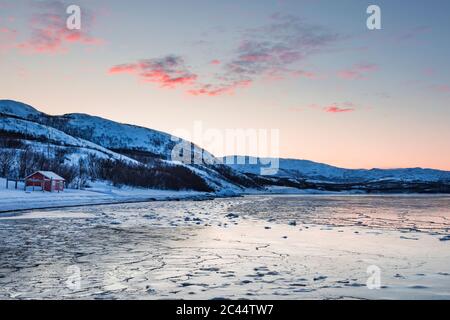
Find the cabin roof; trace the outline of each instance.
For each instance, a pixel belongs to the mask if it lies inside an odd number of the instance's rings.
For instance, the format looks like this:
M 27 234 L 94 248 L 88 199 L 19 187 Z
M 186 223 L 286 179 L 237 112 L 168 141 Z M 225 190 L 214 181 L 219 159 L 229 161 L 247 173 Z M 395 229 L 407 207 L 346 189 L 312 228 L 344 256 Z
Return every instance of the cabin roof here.
M 65 179 L 55 173 L 51 171 L 37 171 L 32 174 L 31 174 L 24 179 L 26 179 L 36 174 L 37 173 L 39 173 L 45 177 L 49 179 L 58 180 L 64 180 L 65 182 Z

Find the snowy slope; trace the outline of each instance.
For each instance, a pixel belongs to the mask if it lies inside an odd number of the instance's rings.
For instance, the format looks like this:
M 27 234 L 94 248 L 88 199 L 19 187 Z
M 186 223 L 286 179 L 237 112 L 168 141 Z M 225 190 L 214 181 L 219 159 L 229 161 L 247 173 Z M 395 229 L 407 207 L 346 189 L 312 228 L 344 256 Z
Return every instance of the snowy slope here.
M 38 117 L 42 114 L 40 112 L 31 106 L 23 103 L 10 100 L 0 100 L 0 114 L 10 115 L 26 119 L 35 118 L 33 117 Z
M 61 130 L 69 132 L 73 135 L 80 135 L 81 137 L 100 145 L 106 148 L 116 150 L 130 150 L 147 152 L 159 158 L 167 160 L 171 160 L 172 151 L 177 143 L 190 143 L 166 133 L 142 127 L 115 122 L 110 120 L 85 114 L 68 114 L 63 116 L 59 117 L 59 124 Z M 203 156 L 209 159 L 215 159 L 212 155 L 205 151 Z M 198 155 L 202 152 L 200 148 L 195 148 L 194 150 Z
M 228 181 L 216 170 L 215 166 L 208 166 L 203 164 L 195 165 L 172 160 L 172 151 L 177 144 L 191 145 L 190 142 L 172 136 L 166 133 L 142 127 L 119 123 L 103 118 L 82 114 L 68 114 L 60 117 L 62 129 L 74 135 L 81 135 L 86 139 L 107 148 L 123 153 L 128 154 L 134 151 L 142 151 L 147 152 L 156 157 L 162 159 L 166 163 L 175 166 L 182 166 L 187 168 L 204 179 L 207 184 L 213 189 L 231 193 L 242 191 L 240 186 Z M 220 164 L 220 161 L 207 151 L 200 148 L 192 144 L 192 152 L 195 157 L 203 158 L 208 163 Z
M 28 192 L 25 192 L 23 183 L 19 183 L 18 190 L 14 189 L 14 184 L 10 183 L 9 189 L 6 189 L 6 180 L 0 177 L 0 213 L 10 211 L 34 209 L 87 205 L 145 201 L 154 200 L 189 199 L 202 199 L 212 196 L 207 193 L 191 191 L 181 191 L 159 190 L 136 188 L 130 188 L 124 187 L 120 188 L 112 186 L 104 182 L 96 182 L 93 187 L 82 190 L 67 189 L 63 192 L 59 193 L 55 192 L 51 193 L 47 192 L 30 192 L 30 187 L 27 188 Z
M 450 181 L 450 172 L 430 169 L 417 168 L 397 169 L 373 169 L 369 170 L 361 169 L 346 169 L 306 160 L 286 159 L 279 159 L 279 169 L 276 175 L 278 177 L 295 178 L 306 179 L 310 181 L 347 182 L 360 182 L 388 180 L 411 181 L 425 181 L 429 182 L 440 181 Z M 245 173 L 249 173 L 259 175 L 261 171 L 261 168 L 268 167 L 265 163 L 275 162 L 275 159 L 263 158 L 262 165 L 259 159 L 252 157 L 246 157 L 246 164 L 228 164 L 235 170 Z
M 49 116 L 24 103 L 8 100 L 0 100 L 0 114 L 5 114 L 38 122 L 43 125 L 56 128 L 70 135 L 90 141 L 103 147 L 108 149 L 125 150 L 136 150 L 148 152 L 159 158 L 171 160 L 171 154 L 176 144 L 181 143 L 189 144 L 190 142 L 174 137 L 169 134 L 155 130 L 137 126 L 120 123 L 99 117 L 83 114 L 68 114 L 60 116 Z M 216 161 L 215 156 L 204 150 L 203 155 L 204 159 L 214 162 Z M 202 152 L 201 148 L 197 147 L 192 149 L 196 155 Z
M 44 150 L 48 144 L 74 149 L 68 158 L 75 163 L 82 155 L 92 153 L 103 158 L 119 159 L 135 163 L 139 162 L 157 170 L 164 163 L 170 166 L 187 168 L 197 176 L 201 177 L 214 191 L 236 193 L 245 188 L 260 188 L 274 185 L 303 188 L 310 187 L 312 183 L 367 183 L 416 182 L 433 182 L 450 181 L 450 172 L 418 168 L 384 170 L 380 169 L 364 170 L 345 169 L 306 160 L 279 159 L 279 170 L 275 176 L 268 177 L 254 177 L 261 174 L 262 164 L 255 158 L 247 157 L 247 164 L 228 164 L 226 171 L 218 158 L 196 146 L 192 150 L 196 158 L 202 157 L 215 165 L 181 163 L 172 159 L 172 151 L 179 142 L 189 146 L 191 143 L 172 136 L 166 133 L 142 127 L 120 123 L 87 114 L 70 114 L 59 116 L 49 116 L 26 104 L 9 100 L 0 100 L 0 132 L 15 133 L 33 137 L 22 137 L 35 148 Z M 276 159 L 265 159 L 264 163 L 270 162 L 274 163 Z M 189 186 L 190 180 L 185 182 Z M 305 186 L 305 181 L 310 184 Z
M 0 100 L 0 132 L 19 134 L 19 138 L 27 144 L 32 146 L 34 150 L 44 152 L 48 149 L 48 145 L 65 147 L 72 152 L 66 158 L 69 164 L 77 164 L 79 158 L 92 153 L 101 158 L 109 158 L 137 163 L 141 162 L 156 170 L 163 164 L 173 167 L 184 167 L 203 179 L 213 190 L 230 193 L 238 192 L 242 190 L 240 186 L 221 175 L 218 167 L 213 166 L 185 164 L 171 159 L 172 151 L 178 142 L 191 147 L 191 143 L 177 138 L 165 133 L 150 129 L 121 123 L 85 114 L 71 114 L 60 116 L 49 116 L 23 103 L 6 100 Z M 202 157 L 208 160 L 208 163 L 215 163 L 219 162 L 214 156 L 198 147 L 192 147 L 194 157 Z M 160 159 L 152 162 L 147 160 L 150 159 Z M 190 181 L 184 181 L 188 187 Z
M 134 160 L 114 152 L 88 141 L 70 136 L 56 129 L 49 127 L 30 121 L 16 118 L 0 117 L 0 131 L 25 135 L 27 142 L 33 141 L 35 149 L 41 147 L 45 148 L 40 141 L 49 141 L 51 145 L 74 148 L 76 152 L 80 152 L 80 148 L 87 153 L 90 152 L 102 158 L 110 158 L 132 162 L 136 162 Z
M 43 136 L 58 140 L 69 145 L 97 148 L 115 155 L 117 154 L 107 149 L 134 150 L 146 151 L 160 158 L 170 160 L 173 147 L 179 142 L 176 138 L 166 133 L 150 129 L 116 122 L 98 117 L 85 114 L 69 114 L 61 116 L 49 116 L 26 104 L 10 100 L 0 100 L 0 115 L 6 116 L 7 120 L 3 120 L 0 124 L 0 128 L 6 128 L 13 132 L 32 134 L 36 136 Z M 212 155 L 205 151 L 204 157 L 210 159 L 215 159 Z M 23 119 L 31 120 L 24 122 L 18 119 Z M 36 125 L 30 125 L 33 121 Z M 87 136 L 90 139 L 82 139 Z M 183 140 L 179 141 L 189 143 Z

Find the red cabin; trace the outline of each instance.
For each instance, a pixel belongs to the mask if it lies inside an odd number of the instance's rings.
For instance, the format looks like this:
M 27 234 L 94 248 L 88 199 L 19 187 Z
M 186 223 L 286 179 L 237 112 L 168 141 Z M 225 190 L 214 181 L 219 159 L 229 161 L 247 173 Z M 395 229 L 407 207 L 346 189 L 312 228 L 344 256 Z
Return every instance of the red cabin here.
M 42 188 L 43 191 L 51 192 L 55 191 L 59 192 L 64 190 L 65 179 L 61 177 L 55 173 L 50 171 L 38 171 L 30 175 L 25 178 L 25 187 L 37 187 Z

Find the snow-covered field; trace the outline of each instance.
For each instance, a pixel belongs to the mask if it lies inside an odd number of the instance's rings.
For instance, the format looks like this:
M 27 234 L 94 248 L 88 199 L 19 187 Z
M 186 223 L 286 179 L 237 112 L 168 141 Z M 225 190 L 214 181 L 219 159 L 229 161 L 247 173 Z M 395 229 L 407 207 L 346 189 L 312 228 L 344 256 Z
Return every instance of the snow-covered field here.
M 0 218 L 0 299 L 211 299 L 215 298 L 250 299 L 450 299 L 450 196 L 425 196 L 259 195 L 240 198 L 223 198 L 205 201 L 176 201 L 107 205 L 10 213 Z
M 206 193 L 190 191 L 176 191 L 164 190 L 142 189 L 125 187 L 121 188 L 114 187 L 102 182 L 91 183 L 91 187 L 85 190 L 67 189 L 63 192 L 46 192 L 38 191 L 38 187 L 34 192 L 30 187 L 24 192 L 23 184 L 19 184 L 18 190 L 14 189 L 14 183 L 10 182 L 9 188 L 6 190 L 6 179 L 0 178 L 0 212 L 35 209 L 62 207 L 84 205 L 89 205 L 110 203 L 133 202 L 158 200 L 181 199 L 188 199 L 207 196 Z

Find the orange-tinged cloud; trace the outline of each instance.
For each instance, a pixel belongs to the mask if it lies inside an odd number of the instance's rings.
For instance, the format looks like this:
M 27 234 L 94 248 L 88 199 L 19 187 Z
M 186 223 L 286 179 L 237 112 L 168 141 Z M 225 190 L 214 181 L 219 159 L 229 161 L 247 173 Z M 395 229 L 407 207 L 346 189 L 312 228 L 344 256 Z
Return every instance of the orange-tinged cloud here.
M 168 88 L 173 89 L 181 86 L 185 87 L 185 92 L 190 95 L 195 96 L 203 96 L 214 97 L 226 94 L 233 94 L 236 89 L 250 86 L 253 80 L 246 79 L 231 81 L 225 81 L 218 84 L 204 83 L 198 81 L 198 75 L 190 71 L 183 58 L 175 55 L 169 55 L 161 58 L 142 60 L 135 63 L 122 64 L 111 67 L 108 72 L 110 75 L 121 74 L 130 74 L 135 76 L 141 81 L 147 83 L 153 83 L 158 84 L 160 88 Z
M 182 57 L 170 55 L 162 58 L 142 60 L 136 63 L 118 65 L 114 66 L 109 69 L 109 74 L 118 74 L 123 73 L 135 75 L 140 81 L 159 84 L 160 87 L 165 88 L 175 88 L 181 85 L 190 85 L 194 84 L 197 78 L 197 75 L 189 71 Z
M 332 104 L 332 105 L 324 107 L 323 110 L 328 113 L 345 113 L 354 112 L 355 110 L 354 108 L 347 106 L 348 107 L 342 106 L 337 105 L 339 104 Z

